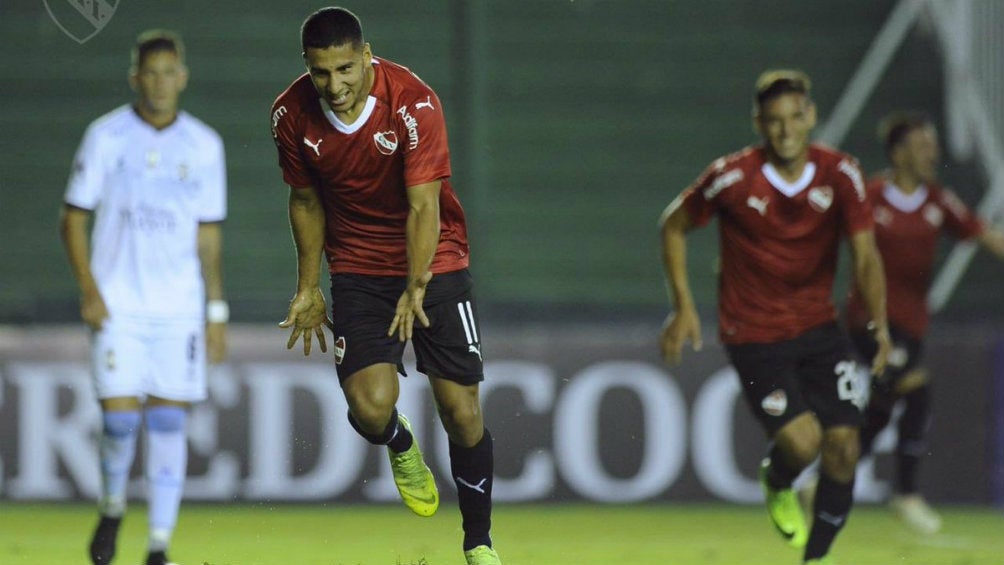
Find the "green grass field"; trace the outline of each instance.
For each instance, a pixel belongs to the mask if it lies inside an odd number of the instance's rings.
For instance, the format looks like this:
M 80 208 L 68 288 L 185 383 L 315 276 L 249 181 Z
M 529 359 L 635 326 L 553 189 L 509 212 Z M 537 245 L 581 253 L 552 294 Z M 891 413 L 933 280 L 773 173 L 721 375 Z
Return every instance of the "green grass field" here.
M 567 505 L 502 505 L 495 508 L 494 541 L 506 565 L 767 565 L 800 563 L 800 553 L 787 548 L 773 532 L 761 507 L 722 505 L 670 505 L 608 506 L 575 504 Z M 185 505 L 170 556 L 182 565 L 461 565 L 459 515 L 448 501 L 436 516 L 423 520 L 399 506 Z M 1004 565 L 1004 512 L 986 508 L 944 508 L 945 528 L 941 534 L 923 537 L 907 531 L 883 507 L 857 507 L 832 553 L 839 564 Z M 4 565 L 88 565 L 85 549 L 96 515 L 89 504 L 0 504 L 0 562 Z M 135 504 L 123 527 L 116 564 L 141 564 L 144 555 L 146 526 L 143 505 Z

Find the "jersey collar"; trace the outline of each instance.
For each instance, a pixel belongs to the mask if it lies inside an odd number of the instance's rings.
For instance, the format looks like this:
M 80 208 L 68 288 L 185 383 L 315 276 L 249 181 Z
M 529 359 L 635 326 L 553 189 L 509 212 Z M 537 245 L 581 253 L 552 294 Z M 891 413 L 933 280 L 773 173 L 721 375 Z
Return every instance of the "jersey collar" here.
M 816 171 L 816 165 L 812 162 L 807 162 L 804 167 L 801 175 L 795 182 L 788 182 L 778 173 L 776 169 L 771 163 L 767 162 L 760 169 L 770 184 L 776 189 L 789 197 L 793 197 L 808 187 L 815 175 Z
M 891 181 L 887 181 L 884 186 L 883 191 L 883 198 L 891 205 L 901 211 L 907 213 L 912 213 L 921 207 L 927 199 L 928 195 L 928 189 L 926 185 L 922 184 L 911 194 L 907 194 Z

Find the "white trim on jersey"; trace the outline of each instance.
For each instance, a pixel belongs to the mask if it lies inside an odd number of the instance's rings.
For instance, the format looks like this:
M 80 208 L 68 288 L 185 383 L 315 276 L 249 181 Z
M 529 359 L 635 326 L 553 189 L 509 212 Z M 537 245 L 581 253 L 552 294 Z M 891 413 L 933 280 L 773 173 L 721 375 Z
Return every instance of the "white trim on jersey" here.
M 326 100 L 322 98 L 318 98 L 323 112 L 329 122 L 340 132 L 347 134 L 351 134 L 357 131 L 365 125 L 375 109 L 377 101 L 374 96 L 368 96 L 365 106 L 360 115 L 352 124 L 346 124 L 337 117 Z
M 922 184 L 912 193 L 908 194 L 904 192 L 892 182 L 887 182 L 883 189 L 883 196 L 889 204 L 904 213 L 912 213 L 921 207 L 926 201 L 928 197 L 928 190 L 926 186 Z
M 780 175 L 772 164 L 766 163 L 761 167 L 762 172 L 770 184 L 776 189 L 790 198 L 795 196 L 808 187 L 816 173 L 816 163 L 808 162 L 805 166 L 801 175 L 795 182 L 788 182 Z

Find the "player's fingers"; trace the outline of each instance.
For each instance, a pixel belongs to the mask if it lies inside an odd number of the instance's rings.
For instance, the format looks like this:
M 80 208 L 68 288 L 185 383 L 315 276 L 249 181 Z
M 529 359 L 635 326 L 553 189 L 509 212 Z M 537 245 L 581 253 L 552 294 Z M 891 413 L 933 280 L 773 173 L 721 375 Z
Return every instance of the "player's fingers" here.
M 295 327 L 291 332 L 290 336 L 287 342 L 287 349 L 292 349 L 296 342 L 299 336 L 300 330 Z
M 290 328 L 293 323 L 294 316 L 290 314 L 288 314 L 286 318 L 281 322 L 277 325 L 281 328 Z
M 309 356 L 311 349 L 312 341 L 311 334 L 309 330 L 301 330 L 303 338 L 304 352 L 304 356 Z
M 327 351 L 326 337 L 325 337 L 322 326 L 318 326 L 315 330 L 315 333 L 318 339 L 318 343 L 322 353 L 326 353 Z
M 401 315 L 396 313 L 393 319 L 387 332 L 387 336 L 389 337 L 394 335 L 398 328 L 400 323 Z
M 328 328 L 329 330 L 334 331 L 334 326 L 333 322 L 330 318 L 326 317 L 325 320 L 325 324 Z
M 431 325 L 429 320 L 423 308 L 420 305 L 416 313 L 417 318 L 423 327 L 427 328 Z

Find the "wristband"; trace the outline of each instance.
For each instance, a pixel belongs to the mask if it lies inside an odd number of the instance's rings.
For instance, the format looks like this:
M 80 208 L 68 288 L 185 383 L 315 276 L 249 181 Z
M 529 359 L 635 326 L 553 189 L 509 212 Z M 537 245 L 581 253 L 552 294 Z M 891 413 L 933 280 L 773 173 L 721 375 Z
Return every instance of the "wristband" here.
M 225 300 L 208 300 L 206 307 L 206 318 L 209 323 L 226 323 L 229 319 L 229 305 Z

